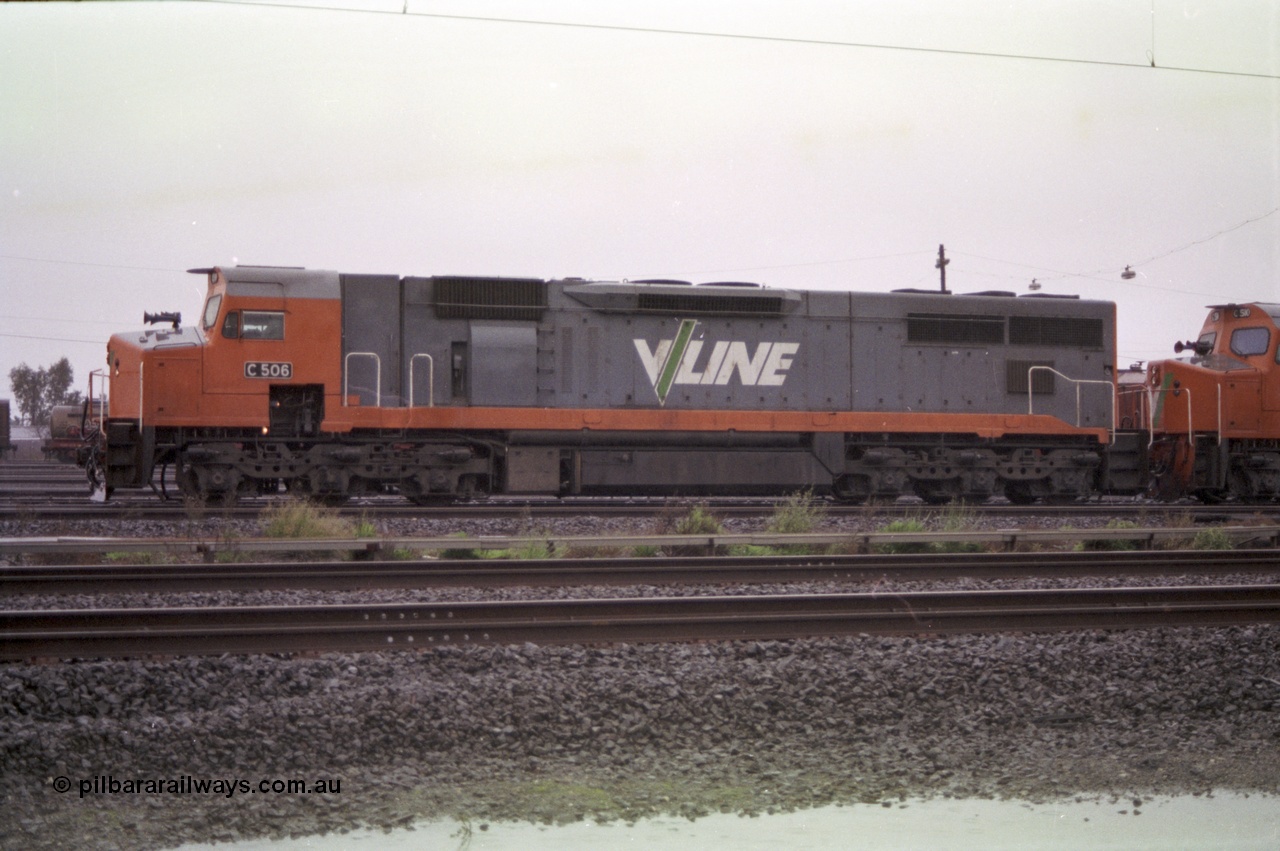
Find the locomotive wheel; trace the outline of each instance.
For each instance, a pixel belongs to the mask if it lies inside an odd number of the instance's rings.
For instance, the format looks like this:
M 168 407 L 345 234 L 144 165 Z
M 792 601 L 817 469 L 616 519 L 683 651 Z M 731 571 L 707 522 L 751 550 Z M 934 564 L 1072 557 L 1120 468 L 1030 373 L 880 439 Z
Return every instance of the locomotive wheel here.
M 286 493 L 293 497 L 297 497 L 303 499 L 309 498 L 310 494 L 308 481 L 304 478 L 295 478 L 285 480 L 284 485 Z
M 285 490 L 290 496 L 319 505 L 330 507 L 339 507 L 346 504 L 349 500 L 349 495 L 345 493 L 331 492 L 325 492 L 317 493 L 314 489 L 310 480 L 306 477 L 290 479 L 285 481 Z
M 929 505 L 944 505 L 952 502 L 957 496 L 950 488 L 951 483 L 936 483 L 914 482 L 913 487 L 914 494 Z
M 402 480 L 397 486 L 400 494 L 414 505 L 425 506 L 442 505 L 450 503 L 453 498 L 453 494 L 443 491 L 431 491 L 429 485 L 425 484 L 430 478 L 429 473 L 424 472 Z
M 865 476 L 849 475 L 844 475 L 836 478 L 832 485 L 832 496 L 839 502 L 849 504 L 865 504 L 870 496 L 870 482 Z
M 221 506 L 233 506 L 237 500 L 239 485 L 238 474 L 230 467 L 206 467 L 189 464 L 179 464 L 175 470 L 175 479 L 186 501 Z
M 1033 504 L 1036 498 L 1029 484 L 1024 482 L 1006 482 L 1004 488 L 1004 494 L 1011 504 L 1023 506 Z

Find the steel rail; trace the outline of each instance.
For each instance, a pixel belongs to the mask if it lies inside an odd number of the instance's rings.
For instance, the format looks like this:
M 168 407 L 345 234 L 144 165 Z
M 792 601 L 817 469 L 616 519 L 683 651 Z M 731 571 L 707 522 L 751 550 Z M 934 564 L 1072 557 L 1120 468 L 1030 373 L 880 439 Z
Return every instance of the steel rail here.
M 1132 545 L 1147 548 L 1159 542 L 1183 547 L 1190 537 L 1184 528 L 1131 528 L 1032 530 L 1005 529 L 951 532 L 830 532 L 799 534 L 756 533 L 568 536 L 553 534 L 498 535 L 469 538 L 445 537 L 409 538 L 392 537 L 298 538 L 143 538 L 79 536 L 0 538 L 0 557 L 76 553 L 157 553 L 190 557 L 199 554 L 207 563 L 227 558 L 245 558 L 248 553 L 298 553 L 351 552 L 373 560 L 398 551 L 447 553 L 462 550 L 490 552 L 534 547 L 582 549 L 603 548 L 616 551 L 632 547 L 679 548 L 683 552 L 722 552 L 739 545 L 770 547 L 838 547 L 844 551 L 865 554 L 911 546 L 926 550 L 957 542 L 1001 547 L 1012 553 L 1019 545 L 1130 541 Z M 1218 526 L 1215 530 L 1238 546 L 1259 545 L 1280 547 L 1280 525 L 1266 526 Z
M 57 484 L 44 491 L 35 483 L 8 485 L 0 478 L 0 519 L 22 516 L 38 505 L 41 515 L 53 519 L 188 520 L 196 516 L 252 518 L 280 500 L 275 497 L 246 497 L 232 506 L 187 506 L 180 500 L 161 501 L 148 489 L 119 489 L 109 503 L 90 503 L 87 481 Z M 696 502 L 688 500 L 633 500 L 617 498 L 554 498 L 522 499 L 499 497 L 488 500 L 433 506 L 413 506 L 396 495 L 355 498 L 335 510 L 342 516 L 392 518 L 528 518 L 581 517 L 584 513 L 599 516 L 651 518 L 689 509 Z M 1061 517 L 1142 517 L 1154 515 L 1187 514 L 1199 522 L 1220 522 L 1234 517 L 1277 516 L 1276 504 L 1175 505 L 1127 501 L 1105 501 L 1060 505 L 1017 506 L 1000 503 L 965 505 L 964 509 L 978 516 L 1014 519 L 1050 515 Z M 908 500 L 893 503 L 866 505 L 824 504 L 830 517 L 911 516 L 940 509 Z M 777 501 L 701 500 L 721 517 L 764 517 L 773 513 Z
M 1280 622 L 1280 585 L 1008 591 L 668 598 L 333 606 L 29 611 L 0 611 L 0 658 L 14 660 L 240 653 L 418 650 L 453 644 L 658 642 L 708 640 L 764 640 L 843 635 L 930 635 L 969 632 L 1147 628 L 1161 626 L 1217 626 Z
M 1037 578 L 1198 575 L 1221 576 L 1243 573 L 1280 572 L 1280 553 L 1273 550 L 1238 550 L 1230 551 L 1126 551 L 913 555 L 821 555 L 799 556 L 505 560 L 351 561 L 161 565 L 69 565 L 0 567 L 0 595 L 256 591 L 295 589 L 335 591 L 339 590 L 585 586 L 801 583 L 824 582 L 851 583 L 942 581 L 963 578 L 993 580 Z

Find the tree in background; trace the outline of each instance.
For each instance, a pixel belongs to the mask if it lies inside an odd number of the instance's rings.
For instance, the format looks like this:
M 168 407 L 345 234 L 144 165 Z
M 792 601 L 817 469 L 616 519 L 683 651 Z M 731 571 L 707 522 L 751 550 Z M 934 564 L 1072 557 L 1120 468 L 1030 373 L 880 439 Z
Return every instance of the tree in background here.
M 67 404 L 79 404 L 83 397 L 79 391 L 70 391 L 74 378 L 73 368 L 65 357 L 47 368 L 32 369 L 24 363 L 12 369 L 9 374 L 10 383 L 18 410 L 20 422 L 39 427 L 47 426 L 53 406 Z

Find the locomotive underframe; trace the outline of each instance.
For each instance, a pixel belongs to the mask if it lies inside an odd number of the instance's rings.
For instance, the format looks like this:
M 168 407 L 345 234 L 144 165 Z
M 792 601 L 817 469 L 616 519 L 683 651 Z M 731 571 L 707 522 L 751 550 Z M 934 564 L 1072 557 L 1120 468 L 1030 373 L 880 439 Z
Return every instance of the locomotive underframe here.
M 1012 439 L 985 440 L 958 435 L 850 435 L 845 472 L 836 482 L 835 496 L 848 501 L 860 502 L 870 498 L 892 498 L 911 493 L 934 505 L 956 500 L 981 501 L 1000 494 L 1017 504 L 1028 504 L 1038 498 L 1052 501 L 1069 500 L 1090 496 L 1098 490 L 1098 472 L 1103 460 L 1101 446 L 1087 439 L 1057 438 L 1048 440 Z
M 288 491 L 324 502 L 340 502 L 351 496 L 395 492 L 420 505 L 492 493 L 540 495 L 771 495 L 807 489 L 853 503 L 915 494 L 927 502 L 978 501 L 1001 495 L 1016 503 L 1075 500 L 1098 492 L 1104 447 L 1089 437 L 987 438 L 958 434 L 884 434 L 692 432 L 454 432 L 375 431 L 283 438 L 247 430 L 138 428 L 136 421 L 109 422 L 106 441 L 97 450 L 105 487 L 146 486 L 158 469 L 162 488 L 172 481 L 187 498 L 227 503 L 242 495 Z
M 1194 445 L 1183 435 L 1156 440 L 1151 456 L 1156 460 L 1153 479 L 1155 495 L 1167 499 L 1191 495 L 1208 502 L 1219 502 L 1229 498 L 1252 502 L 1262 502 L 1280 499 L 1280 439 L 1243 439 L 1223 438 L 1215 434 L 1195 435 Z

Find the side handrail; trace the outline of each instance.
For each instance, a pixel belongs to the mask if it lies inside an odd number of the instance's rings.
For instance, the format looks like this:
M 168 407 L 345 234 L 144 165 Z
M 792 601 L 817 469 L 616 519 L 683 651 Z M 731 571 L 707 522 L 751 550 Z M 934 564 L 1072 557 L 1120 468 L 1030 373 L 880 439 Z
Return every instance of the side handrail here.
M 110 381 L 109 373 L 102 369 L 94 369 L 89 374 L 88 403 L 88 418 L 90 422 L 95 422 L 99 432 L 103 431 L 107 412 L 108 389 Z M 97 411 L 93 411 L 95 375 L 98 379 L 98 400 Z M 84 431 L 82 422 L 82 433 Z
M 1223 441 L 1222 428 L 1222 386 L 1220 382 L 1216 384 L 1217 396 L 1217 443 L 1220 447 Z
M 1192 393 L 1191 388 L 1183 387 L 1175 390 L 1174 395 L 1185 394 L 1187 402 L 1188 439 L 1189 445 L 1194 445 L 1194 435 Z M 1222 413 L 1222 388 L 1220 383 L 1216 385 L 1217 397 L 1216 417 L 1217 421 L 1215 430 L 1218 445 L 1223 444 Z M 1154 444 L 1155 424 L 1152 420 L 1151 424 L 1148 448 Z M 1150 399 L 1149 403 L 1154 409 L 1154 399 L 1155 391 L 1148 389 L 1148 395 Z
M 429 364 L 428 384 L 429 396 L 428 407 L 434 407 L 434 359 L 430 354 L 422 353 L 417 353 L 412 356 L 410 360 L 409 371 L 409 391 L 408 395 L 409 407 L 414 407 L 414 364 L 420 358 L 426 358 Z
M 1106 386 L 1109 390 L 1108 395 L 1111 409 L 1110 424 L 1111 444 L 1116 441 L 1116 401 L 1115 384 L 1111 381 L 1092 379 L 1074 379 L 1051 367 L 1043 365 L 1034 365 L 1029 367 L 1027 375 L 1028 391 L 1028 415 L 1034 414 L 1033 403 L 1033 386 L 1032 375 L 1037 370 L 1047 371 L 1075 385 L 1076 391 L 1076 427 L 1081 427 L 1082 403 L 1081 399 L 1082 385 L 1090 384 Z
M 1194 431 L 1192 423 L 1193 410 L 1192 405 L 1192 393 L 1190 388 L 1183 388 L 1187 398 L 1188 418 L 1188 434 L 1189 446 L 1194 447 Z
M 343 390 L 342 407 L 348 407 L 349 385 L 349 367 L 350 359 L 354 357 L 370 357 L 374 359 L 375 365 L 375 406 L 380 408 L 381 372 L 381 363 L 378 354 L 371 352 L 349 352 L 344 359 L 343 382 Z

